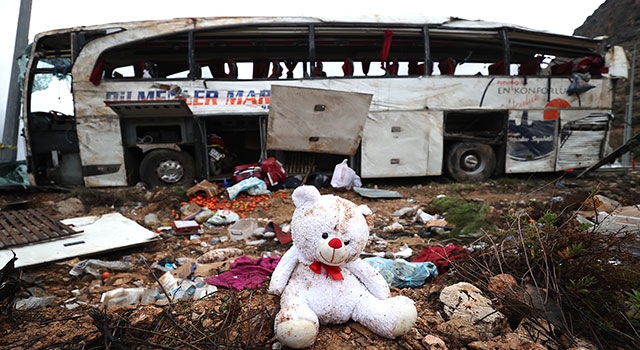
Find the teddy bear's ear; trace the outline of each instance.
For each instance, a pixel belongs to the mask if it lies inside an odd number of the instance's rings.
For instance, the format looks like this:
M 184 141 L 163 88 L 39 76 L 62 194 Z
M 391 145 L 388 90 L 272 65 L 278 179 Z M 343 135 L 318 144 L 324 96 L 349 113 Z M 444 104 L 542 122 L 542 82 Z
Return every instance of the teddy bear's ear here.
M 366 205 L 360 205 L 357 207 L 359 212 L 364 216 L 366 221 L 369 228 L 373 228 L 374 221 L 374 217 L 373 213 L 370 208 Z
M 316 202 L 321 196 L 319 190 L 314 186 L 308 185 L 304 185 L 296 188 L 292 194 L 292 197 L 294 204 L 297 208 L 303 207 Z

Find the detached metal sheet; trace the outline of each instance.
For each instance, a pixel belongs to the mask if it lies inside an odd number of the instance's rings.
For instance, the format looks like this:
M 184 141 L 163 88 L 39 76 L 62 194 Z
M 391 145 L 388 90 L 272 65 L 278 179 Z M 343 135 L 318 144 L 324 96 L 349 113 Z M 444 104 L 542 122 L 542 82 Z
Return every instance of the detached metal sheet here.
M 129 219 L 118 213 L 111 213 L 106 215 L 81 217 L 62 220 L 62 223 L 82 232 L 55 240 L 18 246 L 7 249 L 0 250 L 0 265 L 4 265 L 7 261 L 13 257 L 12 249 L 18 258 L 15 265 L 19 267 L 37 265 L 67 259 L 120 249 L 150 242 L 159 238 L 157 234 L 143 227 L 134 221 Z
M 372 112 L 365 125 L 366 131 L 362 144 L 361 178 L 373 178 L 380 177 L 440 175 L 442 167 L 443 133 L 443 113 L 438 111 L 397 111 L 393 112 Z
M 360 143 L 365 122 L 372 98 L 372 94 L 273 85 L 271 93 L 271 101 L 268 121 L 267 140 L 267 149 L 272 150 L 298 151 L 347 155 L 355 154 Z

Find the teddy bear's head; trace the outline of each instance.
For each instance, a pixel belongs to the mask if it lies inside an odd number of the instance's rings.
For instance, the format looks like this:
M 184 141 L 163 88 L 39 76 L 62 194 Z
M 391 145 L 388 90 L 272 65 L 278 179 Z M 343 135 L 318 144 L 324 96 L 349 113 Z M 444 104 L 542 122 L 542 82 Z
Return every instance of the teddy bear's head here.
M 350 201 L 334 195 L 321 195 L 315 186 L 301 186 L 295 189 L 292 196 L 295 207 L 291 223 L 292 240 L 307 263 L 318 261 L 327 265 L 338 266 L 352 261 L 358 258 L 365 248 L 369 235 L 369 224 L 366 217 L 372 214 L 370 209 L 365 205 L 357 205 Z

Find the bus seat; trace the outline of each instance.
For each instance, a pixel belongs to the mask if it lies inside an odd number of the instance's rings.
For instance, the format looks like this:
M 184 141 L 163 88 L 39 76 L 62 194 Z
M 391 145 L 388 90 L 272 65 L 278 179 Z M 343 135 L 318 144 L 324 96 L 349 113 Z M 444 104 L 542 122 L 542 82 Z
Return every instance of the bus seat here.
M 386 75 L 393 76 L 397 76 L 399 68 L 399 63 L 397 59 L 394 59 L 391 63 L 387 62 L 385 69 L 386 71 Z
M 312 76 L 319 77 L 327 77 L 326 72 L 323 71 L 323 65 L 321 61 L 317 61 L 315 66 L 312 71 Z
M 353 60 L 349 57 L 346 57 L 342 66 L 342 71 L 343 69 L 344 76 L 353 76 L 354 68 L 354 64 Z
M 425 75 L 426 73 L 425 64 L 423 63 L 418 64 L 418 61 L 414 60 L 413 60 L 408 63 L 408 75 Z
M 564 75 L 568 76 L 572 74 L 574 68 L 574 64 L 573 61 L 562 62 L 562 63 L 559 62 L 555 60 L 550 64 L 551 75 Z
M 504 61 L 500 60 L 495 63 L 488 66 L 488 71 L 490 75 L 504 75 Z
M 541 70 L 541 58 L 537 56 L 534 60 L 527 62 L 521 63 L 519 67 L 519 71 L 518 74 L 521 75 L 539 75 Z
M 252 76 L 254 79 L 267 78 L 268 74 L 269 62 L 265 60 L 261 60 L 257 61 L 253 61 L 253 71 Z
M 271 73 L 268 78 L 271 79 L 278 79 L 282 76 L 283 72 L 283 68 L 279 60 L 274 60 L 270 63 L 272 64 L 272 68 Z
M 438 65 L 441 75 L 454 75 L 457 64 L 457 61 L 451 57 L 447 57 L 446 59 L 439 61 Z
M 602 68 L 604 67 L 604 62 L 601 56 L 586 56 L 577 62 L 574 68 L 575 72 L 584 73 L 589 73 L 593 76 L 600 76 L 602 72 Z
M 232 60 L 227 60 L 226 64 L 228 69 L 228 71 L 225 76 L 226 79 L 237 79 L 238 75 L 238 68 L 236 62 Z
M 287 74 L 286 72 L 287 79 L 292 79 L 294 76 L 293 72 L 298 63 L 297 61 L 289 59 L 288 59 L 284 61 L 284 62 L 287 69 Z
M 361 63 L 362 70 L 364 75 L 367 76 L 370 68 L 371 61 L 364 59 L 366 60 L 362 60 Z

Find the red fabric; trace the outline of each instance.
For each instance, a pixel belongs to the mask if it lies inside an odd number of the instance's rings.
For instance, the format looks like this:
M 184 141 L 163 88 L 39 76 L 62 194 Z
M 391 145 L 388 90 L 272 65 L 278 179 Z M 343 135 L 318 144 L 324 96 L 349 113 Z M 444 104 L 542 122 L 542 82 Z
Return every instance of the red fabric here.
M 438 275 L 442 275 L 446 273 L 452 260 L 459 259 L 466 255 L 465 249 L 452 243 L 450 243 L 444 247 L 438 246 L 429 246 L 424 248 L 416 257 L 411 260 L 413 262 L 432 262 L 437 266 Z
M 101 81 L 105 63 L 105 59 L 100 59 L 94 68 L 90 76 L 90 80 L 95 86 L 99 85 Z
M 320 274 L 323 267 L 325 270 L 325 276 L 328 278 L 330 274 L 333 280 L 344 280 L 344 278 L 341 272 L 341 268 L 339 266 L 335 266 L 327 265 L 318 261 L 316 261 L 309 266 L 311 270 L 315 272 L 316 274 Z
M 392 40 L 393 31 L 391 30 L 385 30 L 384 33 L 384 39 L 382 47 L 380 54 L 380 59 L 382 64 L 387 61 L 389 54 L 391 44 Z M 380 68 L 384 68 L 384 66 Z
M 209 284 L 232 289 L 239 290 L 246 288 L 251 289 L 260 288 L 265 280 L 270 277 L 280 260 L 280 257 L 267 257 L 252 259 L 246 256 L 241 256 L 233 262 L 229 270 L 212 277 L 205 278 L 205 281 Z

